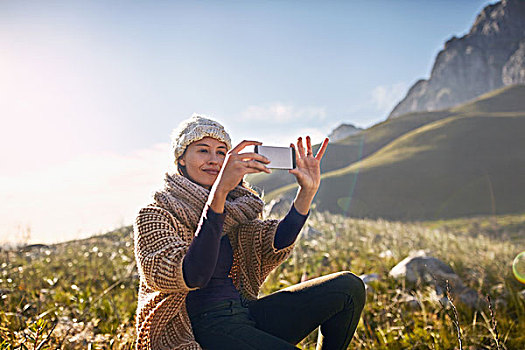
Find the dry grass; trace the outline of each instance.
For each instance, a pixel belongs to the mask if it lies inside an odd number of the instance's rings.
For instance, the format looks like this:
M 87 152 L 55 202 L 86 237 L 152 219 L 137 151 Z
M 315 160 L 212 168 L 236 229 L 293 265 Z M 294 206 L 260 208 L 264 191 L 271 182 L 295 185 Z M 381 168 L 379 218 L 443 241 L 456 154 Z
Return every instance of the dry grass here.
M 341 270 L 350 270 L 357 274 L 376 273 L 382 278 L 370 284 L 368 299 L 362 319 L 352 343 L 352 349 L 458 349 L 458 331 L 465 349 L 525 349 L 525 302 L 519 293 L 525 287 L 512 277 L 511 262 L 525 245 L 524 227 L 525 215 L 517 217 L 481 218 L 439 222 L 411 223 L 351 219 L 329 214 L 312 213 L 308 224 L 316 230 L 304 231 L 292 256 L 271 275 L 263 286 L 263 292 L 268 293 L 298 282 L 304 274 L 310 278 Z M 45 247 L 0 251 L 0 349 L 65 349 L 78 348 L 131 349 L 134 341 L 134 315 L 137 291 L 137 277 L 133 254 L 130 228 L 126 227 L 112 233 L 80 241 Z M 404 282 L 387 277 L 389 270 L 413 250 L 422 250 L 450 264 L 468 286 L 491 298 L 491 308 L 472 310 L 454 300 L 455 316 L 450 302 L 445 302 L 430 285 L 406 286 Z M 316 334 L 312 333 L 301 345 L 305 349 L 314 349 Z

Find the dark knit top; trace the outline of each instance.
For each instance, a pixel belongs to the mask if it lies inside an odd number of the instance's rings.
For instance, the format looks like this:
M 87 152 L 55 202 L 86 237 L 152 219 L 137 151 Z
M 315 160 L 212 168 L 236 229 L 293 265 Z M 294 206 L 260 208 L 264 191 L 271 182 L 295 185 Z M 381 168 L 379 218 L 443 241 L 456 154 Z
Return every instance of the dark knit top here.
M 225 300 L 240 300 L 240 296 L 229 275 L 233 260 L 233 251 L 227 234 L 221 237 L 225 214 L 218 214 L 209 208 L 205 212 L 192 242 L 183 260 L 183 275 L 187 285 L 191 287 L 199 287 L 199 289 L 189 292 L 186 299 L 186 305 L 189 314 L 207 304 Z M 278 225 L 274 240 L 274 248 L 281 249 L 292 244 L 296 239 L 308 216 L 299 214 L 292 204 L 290 211 Z

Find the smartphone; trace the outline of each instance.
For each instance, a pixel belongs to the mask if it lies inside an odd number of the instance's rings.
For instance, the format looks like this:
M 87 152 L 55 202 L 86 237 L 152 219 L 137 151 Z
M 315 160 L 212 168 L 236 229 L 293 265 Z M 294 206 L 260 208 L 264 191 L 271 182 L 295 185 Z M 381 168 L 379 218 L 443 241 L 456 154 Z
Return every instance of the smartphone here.
M 269 168 L 276 169 L 294 169 L 296 166 L 296 160 L 295 149 L 291 147 L 285 147 L 263 146 L 256 145 L 254 149 L 256 153 L 260 154 L 264 156 L 270 160 L 270 163 L 265 165 Z

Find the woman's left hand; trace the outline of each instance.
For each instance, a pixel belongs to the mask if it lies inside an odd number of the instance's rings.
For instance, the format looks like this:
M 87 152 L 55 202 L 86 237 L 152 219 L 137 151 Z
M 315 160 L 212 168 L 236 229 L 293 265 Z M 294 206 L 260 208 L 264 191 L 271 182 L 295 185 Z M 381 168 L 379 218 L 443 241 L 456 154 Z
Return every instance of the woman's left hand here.
M 328 144 L 328 137 L 324 140 L 316 155 L 314 157 L 310 137 L 306 135 L 306 150 L 304 147 L 302 138 L 299 136 L 297 143 L 297 149 L 293 143 L 291 147 L 296 148 L 296 168 L 288 171 L 295 176 L 300 187 L 300 191 L 312 196 L 312 200 L 319 187 L 321 178 L 320 169 L 320 162 L 324 154 Z

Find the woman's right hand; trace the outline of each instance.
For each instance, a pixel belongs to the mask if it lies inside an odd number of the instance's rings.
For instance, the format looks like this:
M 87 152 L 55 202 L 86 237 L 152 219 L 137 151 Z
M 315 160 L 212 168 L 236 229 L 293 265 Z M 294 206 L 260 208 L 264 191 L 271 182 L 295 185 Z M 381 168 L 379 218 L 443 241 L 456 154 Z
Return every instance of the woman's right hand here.
M 211 194 L 213 194 L 210 205 L 212 210 L 218 213 L 222 213 L 224 209 L 224 204 L 227 194 L 237 186 L 246 174 L 259 173 L 261 172 L 272 173 L 264 164 L 268 164 L 269 160 L 265 157 L 259 154 L 251 152 L 247 153 L 238 153 L 248 146 L 261 145 L 261 142 L 244 140 L 228 152 L 225 158 L 220 172 L 212 188 Z
M 264 172 L 268 173 L 272 172 L 263 164 L 268 164 L 269 160 L 265 157 L 256 153 L 240 153 L 246 146 L 261 145 L 261 142 L 244 140 L 228 152 L 216 181 L 217 185 L 217 191 L 228 193 L 238 185 L 246 174 Z

